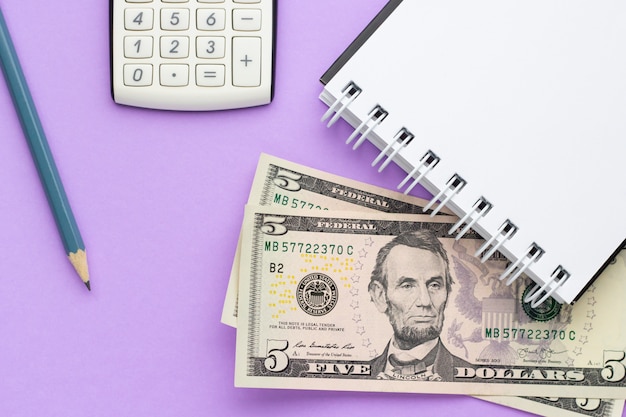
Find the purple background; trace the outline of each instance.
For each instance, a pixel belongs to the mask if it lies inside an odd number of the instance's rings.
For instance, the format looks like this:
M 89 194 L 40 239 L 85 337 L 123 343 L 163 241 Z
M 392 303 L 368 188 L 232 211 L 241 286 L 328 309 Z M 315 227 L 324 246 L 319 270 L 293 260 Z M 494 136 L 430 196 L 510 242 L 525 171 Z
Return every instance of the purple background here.
M 423 415 L 480 415 L 519 416 L 528 414 L 463 396 L 234 389 L 235 330 L 220 323 L 221 310 L 247 196 L 260 152 L 264 152 L 343 176 L 393 189 L 404 176 L 396 166 L 390 166 L 380 175 L 368 166 L 378 153 L 367 143 L 356 152 L 341 144 L 351 131 L 343 120 L 329 130 L 319 121 L 326 108 L 318 98 L 322 87 L 318 80 L 325 70 L 382 7 L 387 0 L 279 0 L 275 100 L 268 106 L 233 111 L 190 113 L 146 110 L 115 105 L 110 96 L 108 0 L 0 0 L 1 5 L 88 250 L 93 292 L 87 292 L 67 260 L 4 82 L 0 87 L 0 416 L 109 416 L 298 415 L 405 415 L 411 408 Z

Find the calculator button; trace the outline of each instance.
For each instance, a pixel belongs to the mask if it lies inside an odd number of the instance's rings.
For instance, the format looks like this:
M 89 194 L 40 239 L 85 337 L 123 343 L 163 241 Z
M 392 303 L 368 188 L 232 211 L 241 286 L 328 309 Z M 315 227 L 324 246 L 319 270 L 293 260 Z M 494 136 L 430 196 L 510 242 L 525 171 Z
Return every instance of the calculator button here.
M 187 30 L 189 27 L 189 9 L 162 9 L 161 12 L 161 28 L 164 30 Z
M 171 86 L 175 87 L 180 86 L 184 86 L 188 85 L 189 73 L 189 69 L 188 65 L 180 64 L 164 64 L 160 66 L 160 84 L 164 86 Z
M 224 9 L 197 9 L 197 28 L 200 30 L 224 30 L 226 26 L 225 24 L 226 18 L 226 14 Z
M 125 10 L 125 28 L 128 30 L 148 30 L 152 29 L 153 25 L 153 9 L 147 9 L 131 8 Z
M 154 0 L 124 0 L 128 3 L 149 3 L 153 1 Z
M 233 0 L 235 4 L 236 3 L 245 3 L 249 4 L 256 3 L 260 3 L 260 0 Z
M 259 86 L 261 82 L 261 37 L 234 37 L 232 43 L 232 51 L 233 85 L 243 87 L 250 87 Z
M 190 0 L 162 0 L 163 3 L 186 3 Z
M 233 29 L 243 31 L 257 31 L 261 29 L 261 9 L 233 9 Z
M 225 83 L 225 65 L 196 65 L 196 82 L 198 86 L 209 87 L 222 87 Z
M 225 37 L 198 37 L 196 44 L 196 53 L 197 57 L 202 58 L 223 58 L 225 55 Z
M 223 0 L 197 0 L 199 4 L 200 3 L 222 3 L 225 1 Z
M 128 86 L 148 86 L 152 84 L 152 65 L 148 64 L 128 64 L 124 66 L 124 84 Z
M 187 58 L 189 55 L 189 38 L 182 36 L 165 36 L 160 38 L 160 56 L 164 58 Z
M 148 58 L 152 57 L 153 47 L 153 38 L 149 36 L 126 36 L 124 39 L 124 56 L 128 58 Z

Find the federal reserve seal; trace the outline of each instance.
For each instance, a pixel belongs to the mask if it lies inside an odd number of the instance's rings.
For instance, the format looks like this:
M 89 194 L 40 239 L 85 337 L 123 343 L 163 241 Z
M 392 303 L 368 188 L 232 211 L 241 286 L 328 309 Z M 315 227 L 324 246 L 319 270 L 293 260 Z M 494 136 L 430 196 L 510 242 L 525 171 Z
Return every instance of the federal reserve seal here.
M 524 300 L 535 284 L 529 284 L 522 294 L 521 301 L 522 306 L 527 316 L 534 320 L 543 322 L 551 320 L 558 315 L 561 309 L 561 304 L 557 302 L 554 298 L 550 297 L 545 301 L 536 307 L 532 307 L 530 302 L 525 302 Z
M 312 273 L 304 277 L 299 283 L 297 287 L 296 297 L 299 305 L 307 314 L 314 316 L 322 316 L 327 314 L 334 308 L 337 303 L 338 297 L 338 292 L 336 284 L 329 276 L 319 273 Z

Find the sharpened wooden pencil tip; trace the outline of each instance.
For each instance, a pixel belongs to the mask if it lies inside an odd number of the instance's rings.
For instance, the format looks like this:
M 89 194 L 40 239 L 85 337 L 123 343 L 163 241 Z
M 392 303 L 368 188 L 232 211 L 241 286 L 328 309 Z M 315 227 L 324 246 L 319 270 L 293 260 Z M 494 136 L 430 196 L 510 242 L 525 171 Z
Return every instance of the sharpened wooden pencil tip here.
M 68 257 L 71 263 L 74 267 L 82 281 L 83 281 L 89 290 L 91 291 L 86 251 L 80 249 L 76 251 L 78 252 L 68 254 Z

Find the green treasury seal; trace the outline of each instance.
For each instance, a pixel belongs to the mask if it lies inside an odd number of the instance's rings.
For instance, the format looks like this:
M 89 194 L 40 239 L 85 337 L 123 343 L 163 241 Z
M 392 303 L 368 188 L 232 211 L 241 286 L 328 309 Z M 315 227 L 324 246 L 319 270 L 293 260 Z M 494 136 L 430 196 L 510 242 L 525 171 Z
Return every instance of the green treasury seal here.
M 536 307 L 532 307 L 530 302 L 525 302 L 524 300 L 535 284 L 531 282 L 527 287 L 522 294 L 521 301 L 522 306 L 525 312 L 531 319 L 543 322 L 551 320 L 558 315 L 561 309 L 561 304 L 557 302 L 554 298 L 550 297 L 545 301 Z

